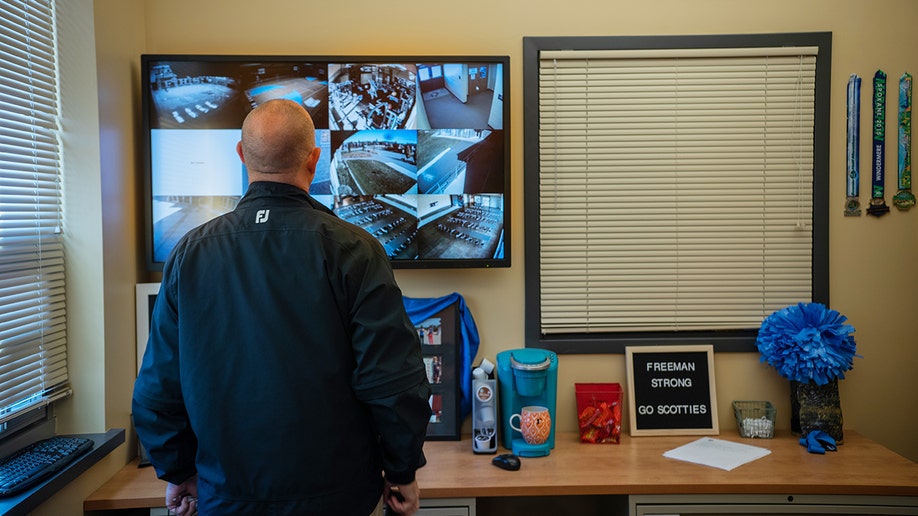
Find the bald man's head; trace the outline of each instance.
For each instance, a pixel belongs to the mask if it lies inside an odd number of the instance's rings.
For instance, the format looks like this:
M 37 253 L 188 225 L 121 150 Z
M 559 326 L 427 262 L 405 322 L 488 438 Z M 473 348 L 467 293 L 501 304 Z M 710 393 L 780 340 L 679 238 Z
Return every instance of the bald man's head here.
M 242 126 L 242 137 L 237 149 L 250 174 L 260 175 L 285 174 L 295 174 L 310 157 L 315 148 L 315 128 L 310 116 L 302 106 L 294 101 L 283 99 L 274 99 L 260 105 L 248 114 Z

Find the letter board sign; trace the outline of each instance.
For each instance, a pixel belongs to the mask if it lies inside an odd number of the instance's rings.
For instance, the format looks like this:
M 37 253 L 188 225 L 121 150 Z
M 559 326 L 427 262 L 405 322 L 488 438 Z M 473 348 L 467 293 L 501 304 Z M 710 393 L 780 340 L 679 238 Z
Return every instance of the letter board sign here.
M 678 345 L 674 346 L 658 346 L 626 347 L 626 361 L 630 395 L 629 405 L 631 429 L 631 435 L 715 435 L 719 433 L 713 369 L 713 345 Z

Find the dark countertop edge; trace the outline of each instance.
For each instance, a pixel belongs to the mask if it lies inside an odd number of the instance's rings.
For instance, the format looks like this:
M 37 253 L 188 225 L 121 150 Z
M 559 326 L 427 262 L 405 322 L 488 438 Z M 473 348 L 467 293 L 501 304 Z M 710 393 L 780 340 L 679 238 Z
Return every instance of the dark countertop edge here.
M 32 511 L 90 468 L 101 460 L 125 441 L 125 430 L 121 428 L 114 428 L 104 433 L 82 434 L 71 434 L 80 437 L 92 439 L 95 443 L 91 450 L 75 460 L 56 474 L 34 487 L 14 497 L 0 499 L 0 513 L 6 516 L 25 515 Z

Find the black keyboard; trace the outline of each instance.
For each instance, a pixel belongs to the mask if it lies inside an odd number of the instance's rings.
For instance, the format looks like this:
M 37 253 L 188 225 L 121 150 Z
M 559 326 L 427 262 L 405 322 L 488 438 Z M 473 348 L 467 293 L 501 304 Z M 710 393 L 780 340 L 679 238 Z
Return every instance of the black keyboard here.
M 60 470 L 95 445 L 91 439 L 69 436 L 55 436 L 34 443 L 14 453 L 8 457 L 0 460 L 0 496 L 12 496 L 30 488 Z

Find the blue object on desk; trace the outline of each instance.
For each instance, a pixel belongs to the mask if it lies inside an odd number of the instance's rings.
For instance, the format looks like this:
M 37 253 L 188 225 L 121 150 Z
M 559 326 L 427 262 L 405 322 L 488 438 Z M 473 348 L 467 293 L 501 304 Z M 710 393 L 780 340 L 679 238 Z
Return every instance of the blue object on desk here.
M 539 457 L 549 455 L 555 444 L 558 359 L 553 351 L 534 348 L 522 348 L 503 351 L 497 354 L 498 400 L 501 408 L 498 434 L 504 447 L 521 457 Z M 520 413 L 525 406 L 546 406 L 552 421 L 548 439 L 539 445 L 526 442 L 520 431 L 512 425 L 511 418 Z
M 837 451 L 836 441 L 832 437 L 822 430 L 812 430 L 804 437 L 800 438 L 800 444 L 806 447 L 810 453 L 819 454 L 825 454 L 826 451 Z

